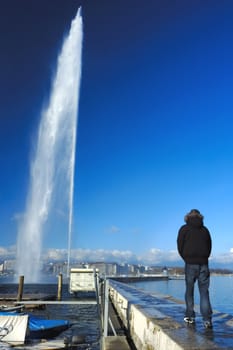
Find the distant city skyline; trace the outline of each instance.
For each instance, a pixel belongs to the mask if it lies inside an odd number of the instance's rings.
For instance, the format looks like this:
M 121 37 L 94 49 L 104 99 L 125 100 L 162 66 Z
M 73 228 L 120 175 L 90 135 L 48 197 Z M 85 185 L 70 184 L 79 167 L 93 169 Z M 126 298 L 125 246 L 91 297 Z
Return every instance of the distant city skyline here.
M 37 1 L 33 0 L 3 0 L 0 5 L 1 52 L 0 59 L 1 92 L 0 115 L 0 233 L 0 255 L 16 245 L 19 224 L 24 214 L 30 174 L 30 161 L 34 152 L 41 112 L 47 103 L 57 59 L 63 40 L 78 9 L 82 7 L 84 34 L 82 60 L 82 75 L 78 119 L 74 197 L 74 217 L 71 247 L 82 256 L 105 258 L 129 259 L 156 263 L 171 262 L 183 263 L 176 250 L 176 240 L 179 227 L 184 223 L 184 216 L 192 208 L 198 208 L 204 215 L 204 222 L 212 236 L 213 246 L 210 264 L 233 264 L 233 236 L 231 230 L 233 187 L 232 139 L 233 49 L 232 43 L 233 23 L 233 2 L 229 0 L 178 0 L 148 0 L 143 4 L 137 0 L 101 0 L 97 2 L 76 0 Z M 47 225 L 43 237 L 43 250 L 51 249 L 51 254 L 58 255 L 67 248 L 68 217 L 59 201 L 53 214 L 53 221 Z
M 131 251 L 110 250 L 98 249 L 94 250 L 86 249 L 71 249 L 71 265 L 73 261 L 84 262 L 91 262 L 118 263 L 141 264 L 147 266 L 172 266 L 170 267 L 179 266 L 181 267 L 185 265 L 178 255 L 176 250 L 171 251 L 151 250 L 141 255 L 137 255 Z M 233 269 L 233 264 L 232 253 L 227 254 L 220 254 L 216 256 L 211 256 L 209 261 L 210 265 L 210 268 L 226 268 Z M 67 249 L 51 249 L 44 249 L 42 256 L 42 260 L 45 260 L 53 262 L 63 261 L 67 261 L 68 254 Z M 12 246 L 10 247 L 0 247 L 0 261 L 6 259 L 15 259 L 16 247 Z

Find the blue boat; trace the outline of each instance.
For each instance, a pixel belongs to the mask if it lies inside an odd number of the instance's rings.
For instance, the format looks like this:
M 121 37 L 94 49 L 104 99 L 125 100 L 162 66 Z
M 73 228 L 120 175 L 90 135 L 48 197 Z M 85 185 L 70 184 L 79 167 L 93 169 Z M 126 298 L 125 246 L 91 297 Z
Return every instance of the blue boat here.
M 60 319 L 45 319 L 39 316 L 32 315 L 27 313 L 9 312 L 2 311 L 4 312 L 0 312 L 0 341 L 15 345 L 23 344 L 26 340 L 37 339 L 50 339 L 55 337 L 62 332 L 69 328 L 71 325 L 69 321 Z
M 29 333 L 29 339 L 30 339 L 53 338 L 70 327 L 70 322 L 66 320 L 44 319 L 37 316 L 31 315 L 29 315 L 28 323 Z

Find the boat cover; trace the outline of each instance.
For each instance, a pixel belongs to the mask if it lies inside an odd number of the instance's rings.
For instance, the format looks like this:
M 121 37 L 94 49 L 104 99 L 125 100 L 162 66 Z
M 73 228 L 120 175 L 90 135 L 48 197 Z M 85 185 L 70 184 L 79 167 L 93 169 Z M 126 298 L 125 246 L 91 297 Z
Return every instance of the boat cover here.
M 0 341 L 6 342 L 10 344 L 15 345 L 24 344 L 26 333 L 28 322 L 28 315 L 24 314 L 25 315 L 0 315 Z
M 63 327 L 67 328 L 69 325 L 69 321 L 65 320 L 64 320 L 44 319 L 30 315 L 29 318 L 29 327 L 30 331 L 48 330 Z

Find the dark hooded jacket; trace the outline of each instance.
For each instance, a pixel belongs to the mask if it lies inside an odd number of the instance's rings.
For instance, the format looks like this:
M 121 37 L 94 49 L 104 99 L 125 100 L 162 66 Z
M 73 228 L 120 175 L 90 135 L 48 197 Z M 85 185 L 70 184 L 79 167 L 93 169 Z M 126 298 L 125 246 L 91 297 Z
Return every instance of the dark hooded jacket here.
M 181 227 L 178 233 L 177 242 L 178 251 L 180 255 L 186 263 L 191 264 L 208 264 L 208 259 L 210 255 L 212 246 L 210 234 L 208 230 L 203 224 L 203 216 L 187 216 L 186 219 L 186 224 Z

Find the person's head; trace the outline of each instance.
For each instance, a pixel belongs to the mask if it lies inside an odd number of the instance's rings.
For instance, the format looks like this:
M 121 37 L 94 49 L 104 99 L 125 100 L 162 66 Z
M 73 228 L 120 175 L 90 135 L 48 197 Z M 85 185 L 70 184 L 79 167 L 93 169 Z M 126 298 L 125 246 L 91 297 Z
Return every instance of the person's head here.
M 190 219 L 194 219 L 196 218 L 202 221 L 203 221 L 204 217 L 203 216 L 200 212 L 200 211 L 196 209 L 191 209 L 193 210 L 189 210 L 191 211 L 185 215 L 184 220 L 187 223 Z

